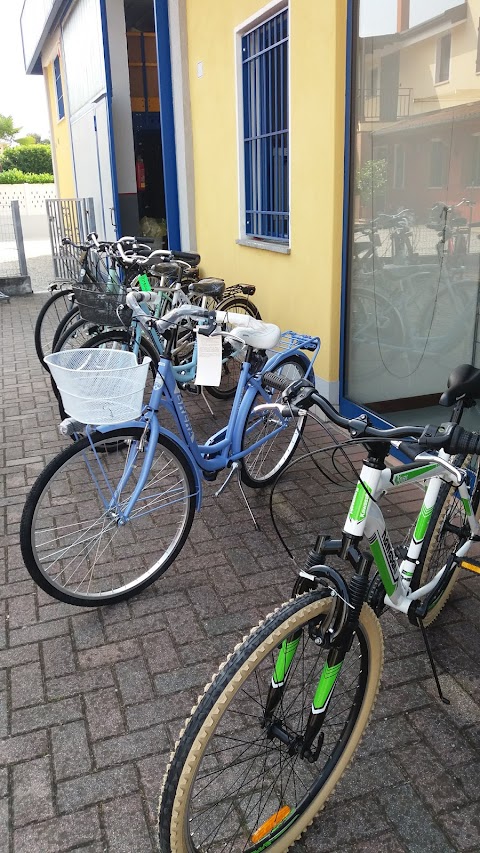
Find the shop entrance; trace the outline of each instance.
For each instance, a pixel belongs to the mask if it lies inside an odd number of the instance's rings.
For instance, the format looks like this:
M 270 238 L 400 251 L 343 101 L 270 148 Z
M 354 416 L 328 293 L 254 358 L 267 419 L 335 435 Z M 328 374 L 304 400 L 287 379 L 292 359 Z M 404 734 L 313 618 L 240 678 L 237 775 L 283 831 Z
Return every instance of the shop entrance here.
M 135 168 L 140 228 L 139 233 L 144 236 L 151 237 L 161 244 L 167 245 L 166 210 L 161 135 L 157 45 L 153 0 L 124 0 L 133 131 L 134 139 Z

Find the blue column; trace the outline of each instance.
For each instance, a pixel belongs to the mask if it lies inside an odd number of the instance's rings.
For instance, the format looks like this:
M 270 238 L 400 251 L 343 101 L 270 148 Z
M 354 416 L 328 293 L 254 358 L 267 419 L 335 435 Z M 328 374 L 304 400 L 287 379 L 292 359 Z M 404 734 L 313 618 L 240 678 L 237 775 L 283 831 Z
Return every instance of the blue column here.
M 168 245 L 171 250 L 180 250 L 181 246 L 176 154 L 171 61 L 168 4 L 168 0 L 154 0 L 159 85 L 160 111 L 164 176 L 168 238 Z

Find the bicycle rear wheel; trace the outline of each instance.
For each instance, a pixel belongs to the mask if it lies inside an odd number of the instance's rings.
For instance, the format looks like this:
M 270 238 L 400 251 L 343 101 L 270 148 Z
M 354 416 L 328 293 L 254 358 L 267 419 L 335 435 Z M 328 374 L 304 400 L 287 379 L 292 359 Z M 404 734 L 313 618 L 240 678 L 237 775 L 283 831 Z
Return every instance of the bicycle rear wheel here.
M 200 700 L 177 744 L 164 780 L 159 813 L 159 836 L 161 853 L 219 853 L 223 850 L 250 853 L 286 851 L 308 826 L 321 809 L 348 765 L 362 737 L 378 692 L 383 660 L 383 641 L 379 622 L 368 605 L 364 605 L 351 645 L 338 675 L 322 730 L 316 743 L 318 754 L 313 762 L 301 757 L 294 743 L 303 733 L 327 654 L 311 637 L 311 629 L 330 611 L 331 601 L 313 592 L 286 603 L 246 638 L 220 670 Z M 282 697 L 274 712 L 275 720 L 265 714 L 266 702 L 280 646 L 299 639 L 282 691 Z
M 236 391 L 244 358 L 242 354 L 237 352 L 227 340 L 223 338 L 223 348 L 222 371 L 220 383 L 218 386 L 207 386 L 206 391 L 215 398 L 224 400 L 233 398 Z M 251 317 L 260 320 L 261 316 L 257 308 L 248 298 L 240 296 L 232 296 L 226 298 L 215 306 L 215 310 L 229 311 Z
M 36 322 L 34 332 L 34 340 L 37 356 L 44 369 L 47 369 L 43 361 L 44 357 L 53 351 L 53 342 L 58 326 L 63 321 L 65 316 L 72 308 L 72 302 L 71 297 L 74 290 L 70 287 L 54 292 L 45 303 L 39 313 Z
M 446 564 L 448 557 L 466 542 L 470 535 L 470 531 L 464 506 L 455 486 L 446 483 L 441 486 L 426 533 L 419 559 L 411 580 L 411 588 L 415 590 L 432 580 L 442 567 Z M 478 479 L 479 456 L 467 457 L 460 455 L 453 460 L 454 465 L 467 468 L 474 484 L 471 501 L 474 513 L 477 513 L 480 500 L 480 486 Z M 423 621 L 426 627 L 434 621 L 447 602 L 459 575 L 460 568 L 456 568 L 448 585 L 438 599 L 434 602 Z
M 265 397 L 258 393 L 252 403 L 243 428 L 242 451 L 252 447 L 259 441 L 265 441 L 242 459 L 241 477 L 244 483 L 254 489 L 270 484 L 286 466 L 296 449 L 305 426 L 305 416 L 294 417 L 286 419 L 282 418 L 279 413 L 271 410 L 259 413 L 254 412 L 255 407 L 265 403 L 273 403 L 279 400 L 281 392 L 267 388 Z M 303 360 L 296 354 L 285 358 L 271 373 L 292 382 L 305 377 L 306 370 Z
M 58 600 L 81 606 L 95 606 L 122 601 L 141 591 L 163 574 L 179 553 L 187 538 L 194 517 L 196 486 L 190 463 L 180 448 L 166 436 L 160 436 L 146 482 L 128 518 L 122 515 L 138 481 L 149 440 L 142 428 L 124 427 L 102 434 L 98 432 L 71 445 L 52 460 L 36 481 L 27 499 L 21 520 L 20 541 L 23 558 L 33 580 L 46 592 Z

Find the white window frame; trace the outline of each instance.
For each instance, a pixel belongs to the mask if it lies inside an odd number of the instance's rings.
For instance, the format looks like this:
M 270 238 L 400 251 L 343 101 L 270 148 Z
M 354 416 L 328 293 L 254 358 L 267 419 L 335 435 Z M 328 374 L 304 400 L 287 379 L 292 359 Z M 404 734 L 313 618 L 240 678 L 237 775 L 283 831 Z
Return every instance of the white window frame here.
M 284 10 L 289 10 L 289 0 L 273 0 L 235 28 L 234 33 L 234 47 L 236 90 L 237 142 L 238 203 L 238 244 L 283 253 L 290 253 L 291 239 L 291 211 L 289 206 L 289 243 L 278 243 L 265 238 L 253 238 L 247 234 L 245 224 L 246 218 L 245 175 L 243 103 L 242 43 L 242 36 Z M 291 198 L 291 126 L 289 117 L 288 152 L 288 179 L 289 205 Z M 289 110 L 291 103 L 290 44 L 290 31 L 288 48 L 289 56 L 287 81 Z

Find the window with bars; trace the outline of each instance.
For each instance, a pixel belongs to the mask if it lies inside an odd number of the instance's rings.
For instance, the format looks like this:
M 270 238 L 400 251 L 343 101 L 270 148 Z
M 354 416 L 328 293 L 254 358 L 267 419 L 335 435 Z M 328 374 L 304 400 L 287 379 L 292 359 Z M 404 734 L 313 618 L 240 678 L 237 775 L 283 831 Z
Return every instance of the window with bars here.
M 54 61 L 54 75 L 57 104 L 58 118 L 59 120 L 63 118 L 65 114 L 63 91 L 62 81 L 59 56 L 57 56 Z
M 256 237 L 286 243 L 289 239 L 289 115 L 288 92 L 288 9 L 283 10 L 243 35 L 241 41 L 242 54 L 243 138 L 245 185 L 245 232 L 247 237 Z

